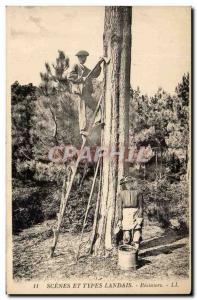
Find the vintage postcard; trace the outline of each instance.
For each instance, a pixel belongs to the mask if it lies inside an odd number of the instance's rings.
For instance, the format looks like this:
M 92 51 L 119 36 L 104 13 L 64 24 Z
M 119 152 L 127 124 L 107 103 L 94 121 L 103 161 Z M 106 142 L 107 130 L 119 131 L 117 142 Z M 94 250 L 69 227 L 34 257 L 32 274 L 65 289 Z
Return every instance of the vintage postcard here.
M 191 30 L 192 8 L 187 6 L 134 7 L 120 6 L 95 7 L 47 6 L 8 6 L 6 19 L 7 39 L 7 273 L 6 293 L 11 294 L 70 294 L 91 295 L 174 294 L 192 294 L 191 218 L 191 98 Z

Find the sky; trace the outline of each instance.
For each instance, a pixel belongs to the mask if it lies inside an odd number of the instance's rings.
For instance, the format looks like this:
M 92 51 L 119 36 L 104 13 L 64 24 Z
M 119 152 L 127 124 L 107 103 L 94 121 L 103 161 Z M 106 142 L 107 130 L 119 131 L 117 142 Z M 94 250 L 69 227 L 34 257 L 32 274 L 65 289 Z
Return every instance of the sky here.
M 58 49 L 64 51 L 69 56 L 71 65 L 76 62 L 75 53 L 79 50 L 83 49 L 87 50 L 90 54 L 87 61 L 87 65 L 90 69 L 102 55 L 103 51 L 103 47 L 104 7 L 71 7 L 67 6 L 57 7 L 26 7 L 7 7 L 7 80 L 8 86 L 17 80 L 21 84 L 26 84 L 31 82 L 37 86 L 40 82 L 40 72 L 44 71 L 44 62 L 54 63 L 58 53 Z M 133 7 L 132 14 L 132 42 L 131 65 L 131 84 L 133 88 L 139 86 L 142 92 L 150 95 L 156 92 L 158 87 L 162 87 L 168 92 L 174 92 L 175 87 L 180 80 L 183 74 L 190 71 L 191 57 L 191 30 L 190 7 L 169 7 Z

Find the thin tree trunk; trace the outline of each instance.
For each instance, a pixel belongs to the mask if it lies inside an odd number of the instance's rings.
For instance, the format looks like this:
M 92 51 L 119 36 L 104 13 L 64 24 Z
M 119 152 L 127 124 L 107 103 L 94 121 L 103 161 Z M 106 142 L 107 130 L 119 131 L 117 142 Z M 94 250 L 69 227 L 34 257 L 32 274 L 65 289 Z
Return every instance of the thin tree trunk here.
M 104 38 L 104 56 L 111 58 L 110 65 L 105 65 L 104 74 L 104 101 L 103 105 L 104 119 L 105 126 L 101 138 L 101 145 L 103 149 L 107 149 L 108 155 L 104 156 L 102 161 L 100 185 L 100 189 L 98 197 L 99 205 L 98 212 L 98 216 L 95 221 L 94 228 L 96 228 L 93 239 L 94 243 L 93 250 L 96 255 L 104 254 L 107 250 L 111 250 L 113 246 L 113 230 L 116 213 L 116 203 L 119 190 L 119 181 L 127 172 L 128 167 L 124 158 L 124 154 L 129 142 L 129 111 L 130 89 L 130 75 L 131 53 L 131 7 L 105 7 Z M 119 155 L 114 154 L 118 151 Z

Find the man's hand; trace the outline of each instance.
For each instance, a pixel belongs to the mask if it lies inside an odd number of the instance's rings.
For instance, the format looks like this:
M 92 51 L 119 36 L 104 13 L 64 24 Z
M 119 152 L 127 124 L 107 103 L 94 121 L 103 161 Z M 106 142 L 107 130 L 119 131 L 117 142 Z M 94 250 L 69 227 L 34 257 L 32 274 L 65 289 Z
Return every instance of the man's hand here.
M 104 58 L 103 57 L 99 57 L 98 61 L 99 63 L 103 62 Z

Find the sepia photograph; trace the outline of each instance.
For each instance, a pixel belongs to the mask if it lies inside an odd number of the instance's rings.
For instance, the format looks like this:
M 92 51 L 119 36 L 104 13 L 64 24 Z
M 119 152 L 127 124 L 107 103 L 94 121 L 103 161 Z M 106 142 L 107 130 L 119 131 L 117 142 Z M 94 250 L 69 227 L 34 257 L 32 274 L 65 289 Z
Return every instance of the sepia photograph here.
M 192 220 L 191 207 L 192 157 L 191 152 L 192 108 L 192 74 L 191 70 L 192 50 L 192 7 L 186 6 L 6 6 L 6 32 L 7 110 L 6 117 L 7 161 L 7 220 L 6 237 L 7 275 L 6 292 L 11 295 L 27 294 L 72 295 L 151 295 L 188 295 L 192 293 L 192 259 L 191 252 Z

